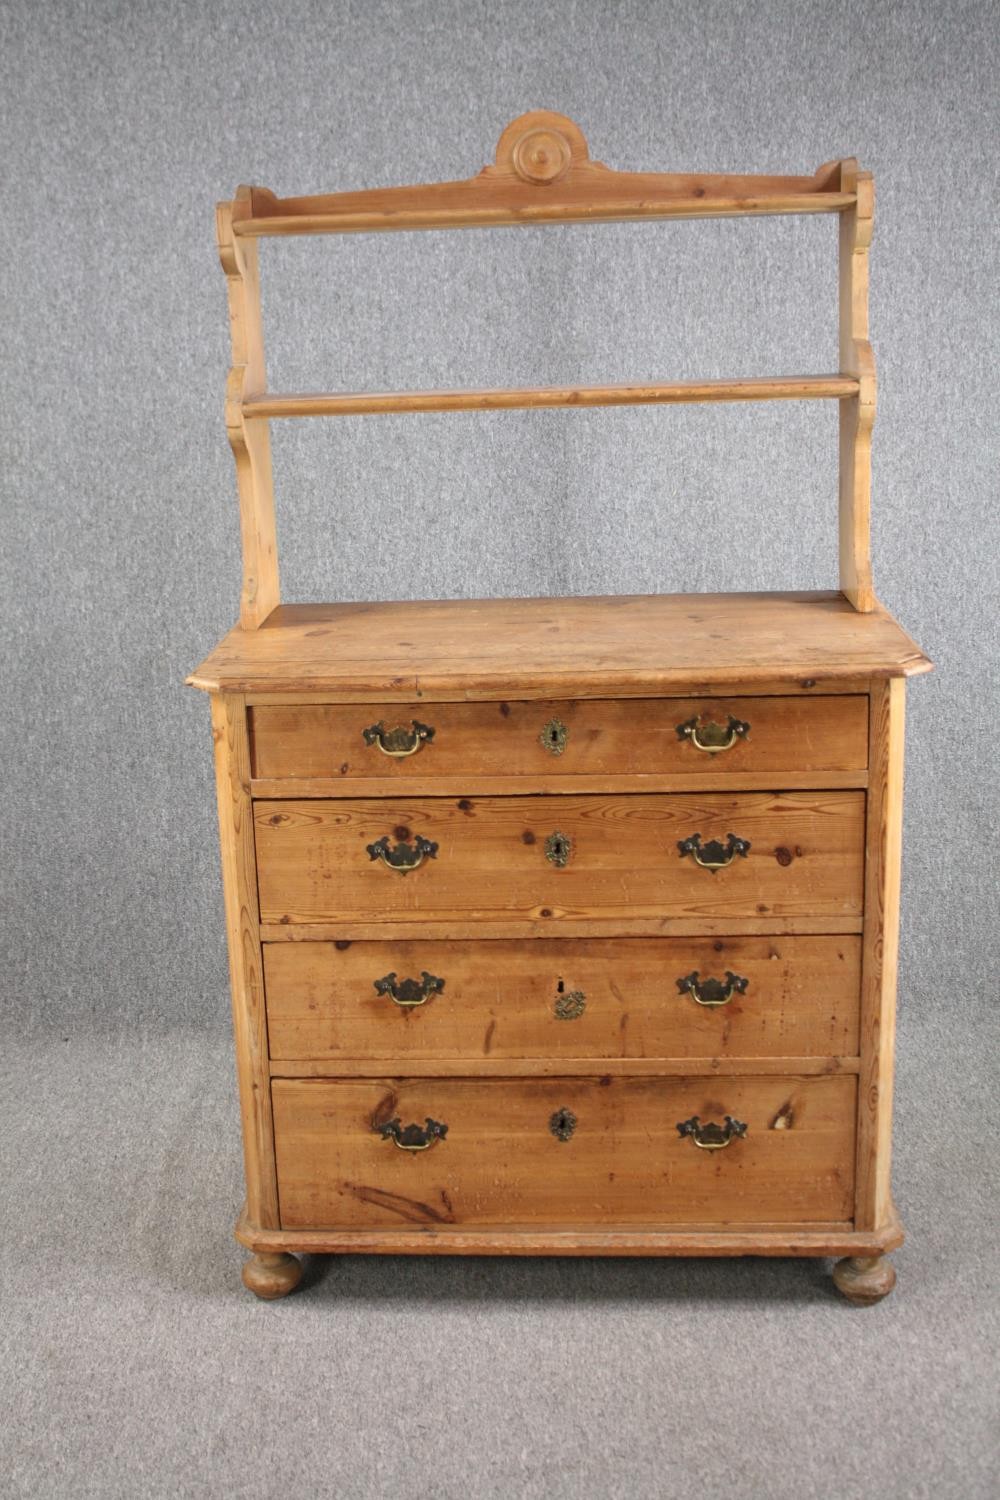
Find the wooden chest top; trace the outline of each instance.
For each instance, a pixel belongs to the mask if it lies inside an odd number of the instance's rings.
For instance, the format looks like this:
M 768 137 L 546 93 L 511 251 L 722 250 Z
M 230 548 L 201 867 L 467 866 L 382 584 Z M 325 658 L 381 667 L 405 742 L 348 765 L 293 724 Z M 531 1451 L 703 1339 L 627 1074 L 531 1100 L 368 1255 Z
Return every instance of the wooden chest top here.
M 207 690 L 253 693 L 307 693 L 404 699 L 412 697 L 467 698 L 498 696 L 623 696 L 771 685 L 783 691 L 822 689 L 873 677 L 906 676 L 930 670 L 931 663 L 882 607 L 860 614 L 839 593 L 802 592 L 525 599 L 459 600 L 278 606 L 258 630 L 233 629 L 187 681 Z

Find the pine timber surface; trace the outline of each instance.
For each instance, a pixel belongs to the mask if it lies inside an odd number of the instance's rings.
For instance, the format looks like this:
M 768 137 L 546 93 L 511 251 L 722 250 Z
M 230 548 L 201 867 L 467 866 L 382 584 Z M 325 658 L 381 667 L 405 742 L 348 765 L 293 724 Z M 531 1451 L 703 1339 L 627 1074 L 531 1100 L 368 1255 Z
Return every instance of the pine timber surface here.
M 838 681 L 910 675 L 930 670 L 930 662 L 881 605 L 862 615 L 839 593 L 767 593 L 429 601 L 278 606 L 258 630 L 232 630 L 187 681 L 195 687 L 246 693 L 327 694 L 345 699 L 484 698 L 639 696 L 708 690 L 713 686 L 788 683 L 818 691 Z

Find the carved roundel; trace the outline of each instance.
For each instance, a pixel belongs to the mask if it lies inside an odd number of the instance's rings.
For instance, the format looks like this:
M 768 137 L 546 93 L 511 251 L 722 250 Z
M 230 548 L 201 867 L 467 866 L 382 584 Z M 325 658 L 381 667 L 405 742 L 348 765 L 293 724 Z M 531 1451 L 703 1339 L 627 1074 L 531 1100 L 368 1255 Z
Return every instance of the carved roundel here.
M 529 131 L 517 141 L 512 154 L 512 160 L 515 171 L 523 180 L 540 184 L 554 182 L 564 175 L 571 163 L 571 148 L 568 139 L 558 131 L 548 128 L 540 128 Z

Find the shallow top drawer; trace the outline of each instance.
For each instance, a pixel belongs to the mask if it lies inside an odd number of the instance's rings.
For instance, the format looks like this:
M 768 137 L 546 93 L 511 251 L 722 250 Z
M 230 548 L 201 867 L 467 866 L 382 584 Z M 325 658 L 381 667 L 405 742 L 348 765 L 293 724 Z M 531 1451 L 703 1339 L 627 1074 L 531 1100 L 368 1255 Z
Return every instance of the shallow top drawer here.
M 371 705 L 258 705 L 249 710 L 254 774 L 256 779 L 444 778 L 450 776 L 567 776 L 580 775 L 705 774 L 862 771 L 867 767 L 867 699 L 863 694 L 815 697 L 695 698 Z

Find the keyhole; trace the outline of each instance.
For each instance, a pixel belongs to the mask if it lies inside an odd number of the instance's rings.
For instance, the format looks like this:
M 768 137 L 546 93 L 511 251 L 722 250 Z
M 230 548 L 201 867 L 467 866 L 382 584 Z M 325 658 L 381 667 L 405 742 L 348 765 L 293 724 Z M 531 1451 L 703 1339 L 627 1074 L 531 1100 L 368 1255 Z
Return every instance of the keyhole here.
M 554 718 L 543 727 L 539 734 L 539 741 L 545 750 L 556 757 L 562 754 L 567 740 L 568 732 L 566 725 L 559 718 Z
M 556 831 L 548 836 L 545 849 L 546 857 L 554 865 L 558 868 L 563 868 L 568 862 L 572 847 L 571 840 L 560 832 Z
M 560 978 L 557 984 L 557 994 L 562 995 L 565 991 L 564 981 Z

